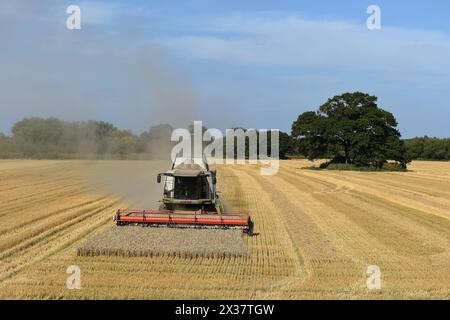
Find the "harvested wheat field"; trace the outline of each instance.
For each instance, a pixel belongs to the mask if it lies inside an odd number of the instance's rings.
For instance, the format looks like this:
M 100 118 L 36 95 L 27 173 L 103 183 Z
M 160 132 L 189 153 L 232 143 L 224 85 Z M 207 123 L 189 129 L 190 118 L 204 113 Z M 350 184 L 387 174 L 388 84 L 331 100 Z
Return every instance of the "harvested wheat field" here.
M 160 195 L 158 189 L 154 198 L 149 193 L 156 191 L 149 183 L 154 181 L 156 171 L 165 169 L 165 163 L 141 161 L 0 161 L 0 299 L 23 298 L 133 298 L 156 299 L 162 298 L 185 299 L 232 298 L 241 299 L 356 299 L 412 299 L 450 299 L 450 162 L 413 162 L 410 173 L 370 172 L 309 171 L 301 169 L 308 161 L 282 161 L 279 173 L 274 176 L 260 176 L 257 166 L 218 166 L 218 181 L 222 199 L 238 210 L 249 211 L 254 219 L 257 236 L 242 238 L 249 253 L 248 257 L 173 256 L 169 255 L 146 257 L 103 256 L 77 256 L 77 249 L 111 228 L 113 211 L 119 207 L 149 205 Z M 379 265 L 382 281 L 380 290 L 369 290 L 366 286 L 366 270 L 369 265 Z M 66 289 L 67 267 L 76 264 L 81 270 L 81 290 Z
M 150 228 L 139 226 L 128 226 L 116 227 L 114 226 L 97 235 L 92 237 L 77 249 L 77 254 L 81 256 L 96 256 L 100 255 L 115 256 L 143 256 L 147 257 L 156 256 L 177 256 L 190 258 L 191 257 L 213 257 L 217 258 L 240 257 L 244 257 L 248 256 L 248 250 L 242 239 L 243 235 L 241 230 L 199 229 Z

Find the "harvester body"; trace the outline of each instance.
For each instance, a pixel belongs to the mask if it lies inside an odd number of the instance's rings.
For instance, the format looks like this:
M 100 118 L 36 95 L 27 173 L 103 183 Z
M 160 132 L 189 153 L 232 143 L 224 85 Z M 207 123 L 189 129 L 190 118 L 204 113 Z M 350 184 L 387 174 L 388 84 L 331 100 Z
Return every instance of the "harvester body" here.
M 161 226 L 187 228 L 241 228 L 249 235 L 253 234 L 254 223 L 249 214 L 240 212 L 224 212 L 216 188 L 217 179 L 215 170 L 210 169 L 205 159 L 193 159 L 177 158 L 173 163 L 171 169 L 163 173 L 158 174 L 157 179 L 158 183 L 164 182 L 161 204 L 158 210 L 127 209 L 118 209 L 114 218 L 117 225 L 138 224 L 149 226 Z
M 164 177 L 164 183 L 162 203 L 160 209 L 173 210 L 193 210 L 214 211 L 221 212 L 222 210 L 216 188 L 216 171 L 210 170 L 208 164 L 203 160 L 201 161 L 194 159 L 188 161 L 182 158 L 177 158 L 172 165 L 172 169 L 164 173 L 158 174 L 158 183 Z

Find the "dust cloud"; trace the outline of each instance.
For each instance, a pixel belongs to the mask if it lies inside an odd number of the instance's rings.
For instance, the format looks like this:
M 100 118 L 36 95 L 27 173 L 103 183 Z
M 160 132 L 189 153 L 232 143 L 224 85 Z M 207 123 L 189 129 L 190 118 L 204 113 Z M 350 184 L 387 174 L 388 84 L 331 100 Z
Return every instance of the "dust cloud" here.
M 0 6 L 0 33 L 5 49 L 0 52 L 0 68 L 4 76 L 0 76 L 0 128 L 11 128 L 12 124 L 26 117 L 54 117 L 67 121 L 105 121 L 123 130 L 128 129 L 138 135 L 159 124 L 168 124 L 174 128 L 187 127 L 196 119 L 199 96 L 184 70 L 180 59 L 156 46 L 151 32 L 134 22 L 111 30 L 108 25 L 84 25 L 79 31 L 68 31 L 64 23 L 67 18 L 66 6 L 47 1 L 38 6 L 27 0 Z M 155 174 L 168 169 L 171 164 L 163 161 L 103 161 L 91 151 L 94 147 L 89 140 L 82 143 L 78 151 L 81 158 L 94 160 L 83 161 L 86 184 L 90 189 L 103 193 L 110 193 L 122 198 L 130 204 L 143 205 L 154 203 L 152 195 L 160 196 Z M 170 135 L 156 135 L 146 146 L 145 154 L 129 157 L 135 159 L 169 159 L 171 147 Z M 106 145 L 105 151 L 115 147 Z
M 86 184 L 91 192 L 106 195 L 111 195 L 119 199 L 128 207 L 132 207 L 146 209 L 158 209 L 159 205 L 158 201 L 162 196 L 162 184 L 158 184 L 156 178 L 158 173 L 164 172 L 170 168 L 170 163 L 167 161 L 141 161 L 97 160 L 89 160 L 84 163 L 84 169 Z
M 96 192 L 113 195 L 121 199 L 130 207 L 157 209 L 159 205 L 158 201 L 162 194 L 162 185 L 156 183 L 156 175 L 170 168 L 170 153 L 173 144 L 170 140 L 171 128 L 186 128 L 193 123 L 197 113 L 198 99 L 195 91 L 175 69 L 175 64 L 170 62 L 157 50 L 150 46 L 146 46 L 136 54 L 136 59 L 130 63 L 130 70 L 124 73 L 137 75 L 133 79 L 135 86 L 132 91 L 123 96 L 130 96 L 130 100 L 121 104 L 127 105 L 135 118 L 136 123 L 142 121 L 141 116 L 147 116 L 147 112 L 141 112 L 142 101 L 148 101 L 148 105 L 145 111 L 149 111 L 151 124 L 155 126 L 147 131 L 151 138 L 142 157 L 156 159 L 151 161 L 86 161 L 86 182 L 89 188 Z M 168 125 L 155 125 L 164 123 Z
M 176 71 L 176 62 L 163 57 L 164 53 L 148 45 L 137 55 L 136 63 L 138 75 L 137 79 L 140 79 L 140 91 L 150 93 L 150 102 L 151 106 L 150 111 L 152 122 L 160 124 L 163 123 L 172 125 L 175 128 L 186 128 L 196 120 L 199 103 L 199 98 L 195 90 L 183 76 L 181 72 Z

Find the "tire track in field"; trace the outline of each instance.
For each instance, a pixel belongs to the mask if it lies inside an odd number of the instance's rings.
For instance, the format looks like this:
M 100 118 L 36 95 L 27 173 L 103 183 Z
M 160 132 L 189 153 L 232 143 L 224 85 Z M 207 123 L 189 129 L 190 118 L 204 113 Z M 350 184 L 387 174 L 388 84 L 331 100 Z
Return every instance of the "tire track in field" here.
M 37 243 L 41 238 L 45 238 L 47 234 L 56 230 L 63 230 L 65 225 L 72 225 L 74 221 L 80 221 L 85 218 L 89 218 L 90 215 L 98 213 L 99 208 L 107 208 L 110 203 L 116 204 L 122 200 L 120 199 L 108 198 L 104 198 L 104 200 L 96 201 L 87 204 L 87 207 L 83 204 L 76 206 L 72 209 L 66 210 L 54 218 L 37 225 L 28 224 L 30 230 L 24 230 L 26 231 L 19 230 L 15 233 L 17 236 L 16 242 L 17 246 L 11 246 L 11 241 L 5 245 L 2 246 L 7 248 L 0 253 L 0 259 L 14 255 L 18 251 L 20 251 L 25 248 L 26 249 L 27 245 L 31 243 Z
M 386 199 L 378 197 L 376 202 L 371 203 L 370 210 L 366 211 L 367 204 L 372 194 L 359 191 L 358 182 L 355 186 L 347 185 L 339 185 L 338 181 L 333 180 L 336 186 L 334 192 L 320 193 L 313 194 L 319 201 L 339 204 L 343 206 L 342 211 L 349 213 L 360 211 L 365 214 L 352 215 L 357 223 L 364 223 L 361 218 L 365 218 L 371 215 L 372 217 L 370 224 L 365 226 L 368 232 L 372 232 L 376 225 L 385 226 L 385 231 L 393 231 L 397 235 L 391 234 L 392 245 L 398 245 L 402 243 L 405 245 L 416 243 L 417 248 L 422 247 L 423 241 L 431 240 L 427 236 L 432 232 L 424 226 L 422 221 L 415 219 L 411 219 L 405 220 L 405 214 L 406 210 L 400 210 L 396 210 L 397 216 L 391 210 L 395 207 L 389 206 L 389 200 L 386 204 Z M 308 179 L 310 175 L 306 176 L 301 171 L 294 175 L 299 179 Z M 434 237 L 435 243 L 443 244 L 441 237 Z M 318 177 L 330 182 L 328 171 L 325 176 Z M 420 233 L 422 237 L 419 241 L 418 234 L 411 234 L 410 229 Z M 343 177 L 338 176 L 339 180 L 348 181 Z M 432 253 L 433 251 L 431 247 L 427 247 Z
M 162 262 L 164 265 L 164 269 L 161 265 L 161 273 L 167 274 L 167 270 L 171 269 L 170 261 L 168 265 L 168 261 L 158 260 L 153 261 L 153 258 L 151 263 L 147 260 L 144 267 L 145 269 L 152 268 L 152 266 L 159 266 Z M 200 280 L 202 276 L 198 274 L 198 264 L 195 265 L 190 267 L 193 271 L 191 277 L 195 280 Z M 223 270 L 223 272 L 230 272 L 228 271 L 227 270 L 228 266 L 218 266 L 214 268 L 214 269 L 218 271 Z M 23 273 L 21 271 L 24 269 L 23 268 L 14 271 L 18 271 L 13 274 L 9 275 L 9 278 L 16 274 L 20 277 L 19 275 L 24 274 L 28 274 L 28 271 Z M 51 245 L 53 246 L 52 242 L 56 241 L 60 242 L 60 238 L 56 238 L 54 239 L 50 239 L 47 242 L 49 247 Z M 241 272 L 235 273 L 235 277 L 239 277 L 245 278 L 246 276 L 244 271 L 242 275 L 241 276 Z M 52 289 L 45 285 L 39 285 L 42 290 L 50 290 Z M 77 231 L 80 225 L 81 227 L 81 223 L 80 223 L 75 226 L 75 224 L 72 228 Z M 135 292 L 138 288 L 142 287 L 138 284 L 133 288 L 132 292 Z M 8 285 L 14 285 L 14 284 L 16 280 L 8 282 Z M 123 297 L 123 290 L 116 290 L 116 294 L 118 291 Z M 184 276 L 180 278 L 184 279 L 186 278 L 184 272 L 179 276 Z M 134 264 L 128 264 L 128 268 L 134 266 Z M 246 271 L 245 266 L 240 270 L 245 271 Z M 62 295 L 67 297 L 67 291 L 66 293 Z M 190 266 L 184 266 L 183 264 L 183 268 L 189 267 Z M 189 291 L 188 287 L 185 292 L 189 292 Z M 125 276 L 129 275 L 129 273 L 125 273 Z M 39 292 L 43 291 L 39 290 L 37 294 L 41 294 Z M 20 255 L 24 254 L 20 251 Z M 113 286 L 117 289 L 117 285 Z M 95 291 L 99 288 L 94 288 Z M 110 218 L 108 214 L 108 216 L 108 221 Z M 41 259 L 37 261 L 41 261 L 44 259 Z M 29 268 L 27 268 L 27 270 L 32 270 Z M 237 264 L 238 263 L 233 263 L 233 265 Z M 51 253 L 54 254 L 53 250 Z M 104 294 L 109 294 L 105 292 Z M 40 252 L 41 248 L 39 248 Z M 203 262 L 204 264 L 204 260 L 202 260 Z M 27 267 L 29 266 L 25 266 L 23 267 Z M 130 260 L 127 261 L 130 262 Z M 46 278 L 47 280 L 47 275 Z M 13 278 L 16 279 L 18 278 Z M 206 291 L 206 286 L 205 289 Z M 12 289 L 7 289 L 10 290 Z M 108 292 L 110 291 L 109 289 Z
M 42 192 L 38 194 L 34 194 L 26 196 L 24 196 L 24 201 L 20 201 L 21 204 L 14 203 L 10 203 L 3 206 L 0 211 L 0 217 L 4 217 L 10 215 L 14 215 L 18 212 L 25 212 L 28 210 L 33 210 L 38 204 L 45 203 L 47 204 L 53 201 L 60 201 L 65 198 L 72 197 L 75 195 L 80 195 L 86 193 L 86 190 L 78 184 L 76 184 L 69 186 L 56 188 L 51 191 L 59 190 L 63 190 L 59 192 Z M 39 197 L 44 194 L 46 196 Z M 25 200 L 30 197 L 32 199 Z
M 333 230 L 330 228 L 325 232 L 329 235 L 335 234 L 337 238 L 341 238 L 353 244 L 356 244 L 350 239 L 359 239 L 361 246 L 357 251 L 363 253 L 367 252 L 366 248 L 374 248 L 380 245 L 376 241 L 376 240 L 366 234 L 365 230 L 360 228 L 346 216 L 346 210 L 339 210 L 336 206 L 339 198 L 330 199 L 330 195 L 334 193 L 348 192 L 351 188 L 345 189 L 337 184 L 330 183 L 330 181 L 324 181 L 324 185 L 329 189 L 318 191 L 311 189 L 305 192 L 305 187 L 299 187 L 303 185 L 309 186 L 308 178 L 302 177 L 282 170 L 277 176 L 280 180 L 280 184 L 288 184 L 297 190 L 295 199 L 305 208 L 310 209 L 310 213 L 313 217 L 320 218 L 321 222 L 317 221 L 318 225 L 330 227 L 334 226 Z M 351 259 L 362 265 L 367 265 L 369 259 L 365 254 L 351 254 Z M 341 242 L 341 247 L 346 247 Z M 317 196 L 322 194 L 323 197 Z
M 341 289 L 327 293 L 333 296 L 340 295 L 344 297 L 351 296 L 362 296 L 367 294 L 364 275 L 365 269 L 369 264 L 376 264 L 386 271 L 384 275 L 389 283 L 393 285 L 400 279 L 405 276 L 405 270 L 415 270 L 414 275 L 419 278 L 410 281 L 421 281 L 420 277 L 427 275 L 421 270 L 431 270 L 425 263 L 421 268 L 416 267 L 416 261 L 410 256 L 401 256 L 397 251 L 403 252 L 400 247 L 393 248 L 392 243 L 386 245 L 383 238 L 392 234 L 399 237 L 397 226 L 379 223 L 378 232 L 370 232 L 369 226 L 376 226 L 378 217 L 372 213 L 366 214 L 353 205 L 349 207 L 345 200 L 351 196 L 346 192 L 337 191 L 334 195 L 316 194 L 311 189 L 308 195 L 311 202 L 286 186 L 286 182 L 295 188 L 307 177 L 295 176 L 282 170 L 273 178 L 273 186 L 283 190 L 302 205 L 317 218 L 321 216 L 326 217 L 323 221 L 324 225 L 318 222 L 324 228 L 334 226 L 325 233 L 332 239 L 334 234 L 342 243 L 343 252 L 353 260 L 360 261 L 359 267 L 350 274 L 346 274 L 355 282 L 345 289 L 346 285 L 339 276 L 332 278 L 333 282 L 340 283 Z M 343 268 L 342 273 L 349 267 L 332 262 L 331 272 L 338 272 Z M 410 252 L 415 253 L 412 246 L 408 243 Z M 304 297 L 304 287 L 298 294 Z M 323 278 L 322 270 L 316 265 Z M 304 187 L 297 188 L 303 193 Z M 323 292 L 319 296 L 326 296 L 327 294 Z M 335 224 L 343 221 L 347 223 Z M 318 208 L 323 204 L 322 210 Z M 306 256 L 305 261 L 310 257 Z M 276 183 L 277 178 L 281 178 Z
M 0 164 L 2 168 L 2 173 L 8 174 L 9 170 L 14 172 L 20 170 L 20 174 L 26 173 L 30 171 L 32 172 L 38 169 L 43 170 L 41 169 L 50 168 L 54 169 L 56 165 L 56 167 L 69 165 L 70 167 L 70 162 L 64 163 L 58 163 L 59 160 L 50 161 L 46 160 L 12 160 L 11 163 L 6 163 L 1 160 Z
M 0 253 L 0 260 L 14 256 L 18 255 L 24 251 L 29 251 L 33 244 L 37 244 L 43 239 L 60 231 L 64 231 L 66 228 L 71 226 L 88 218 L 92 217 L 101 213 L 105 210 L 106 206 L 104 205 L 100 208 L 94 208 L 82 209 L 82 210 L 73 212 L 62 221 L 58 221 L 54 222 L 47 226 L 45 226 L 37 232 L 30 235 L 30 237 L 25 237 L 23 241 L 20 242 L 15 246 L 10 247 Z M 117 203 L 120 201 L 117 200 L 113 203 Z
M 0 236 L 0 240 L 7 239 L 0 246 L 0 259 L 1 259 L 3 252 L 14 250 L 15 246 L 26 246 L 28 242 L 34 242 L 34 239 L 45 232 L 72 220 L 77 217 L 81 216 L 81 213 L 91 210 L 91 206 L 95 208 L 101 206 L 105 205 L 101 203 L 107 199 L 94 201 L 90 202 L 92 203 L 78 205 L 71 209 L 62 210 L 58 215 L 49 221 L 45 221 L 39 224 L 36 224 L 30 221 L 23 228 L 18 230 L 11 235 L 6 235 Z
M 37 187 L 41 190 L 43 186 L 58 184 L 63 181 L 69 181 L 71 182 L 79 180 L 79 177 L 73 169 L 68 172 L 64 172 L 61 178 L 61 173 L 57 172 L 53 172 L 49 174 L 36 176 L 31 174 L 27 175 L 13 175 L 0 177 L 2 183 L 0 186 L 5 188 L 0 189 L 0 193 L 5 193 L 10 192 L 14 190 L 21 191 L 29 189 L 33 190 Z
M 313 177 L 331 182 L 337 185 L 351 189 L 357 187 L 358 191 L 380 197 L 395 204 L 400 205 L 406 208 L 414 210 L 422 211 L 424 215 L 428 214 L 432 214 L 442 218 L 447 219 L 450 217 L 450 213 L 449 211 L 423 204 L 423 202 L 408 198 L 406 199 L 399 197 L 392 196 L 392 193 L 386 188 L 379 186 L 369 184 L 361 178 L 350 177 L 347 175 L 344 176 L 343 174 L 326 172 L 326 176 L 321 172 L 309 172 L 304 170 L 297 173 L 303 176 Z
M 61 190 L 60 194 L 64 194 L 65 193 L 64 189 L 68 189 L 76 187 L 80 187 L 80 183 L 78 182 L 73 183 L 72 181 L 72 183 L 64 185 L 56 185 L 52 188 L 46 188 L 46 185 L 39 185 L 38 192 L 26 192 L 20 193 L 14 192 L 14 194 L 21 194 L 21 196 L 18 196 L 14 198 L 5 199 L 5 197 L 2 201 L 2 204 L 7 205 L 14 205 L 14 202 L 18 202 L 16 201 L 22 202 L 27 199 L 29 198 L 38 197 L 41 195 L 49 194 L 53 193 L 54 195 L 54 191 Z M 52 186 L 55 183 L 51 183 Z
M 42 252 L 38 255 L 32 255 L 28 254 L 26 259 L 22 259 L 14 263 L 14 267 L 10 267 L 6 272 L 0 272 L 0 286 L 17 275 L 25 269 L 37 264 L 60 252 L 76 242 L 87 236 L 96 230 L 104 226 L 109 219 L 104 218 L 101 220 L 95 221 L 87 225 L 83 225 L 83 229 L 79 226 L 76 227 L 73 233 L 68 233 L 64 235 L 68 239 L 63 239 L 58 235 L 48 239 L 48 242 L 41 244 L 39 248 Z M 59 243 L 59 246 L 54 246 L 54 243 Z M 72 237 L 68 237 L 67 235 L 72 235 Z
M 241 166 L 236 166 L 231 169 L 236 172 L 241 182 L 246 182 L 246 193 L 253 192 L 258 199 L 252 204 L 248 204 L 255 206 L 255 213 L 254 218 L 256 225 L 260 231 L 262 236 L 273 233 L 275 235 L 282 236 L 281 249 L 295 262 L 294 269 L 279 280 L 269 282 L 265 287 L 257 291 L 252 295 L 252 299 L 267 299 L 280 298 L 283 291 L 288 288 L 304 282 L 310 276 L 310 271 L 304 263 L 304 258 L 301 251 L 295 244 L 291 233 L 287 231 L 287 226 L 281 217 L 282 215 L 281 211 L 285 209 L 279 206 L 277 202 L 272 201 L 274 196 L 272 188 L 262 181 L 259 180 L 252 172 Z M 257 210 L 260 205 L 261 209 Z
M 416 181 L 417 186 L 412 186 L 408 183 L 402 183 L 408 176 L 405 174 L 394 175 L 391 180 L 391 175 L 384 173 L 376 175 L 372 174 L 368 174 L 364 177 L 357 174 L 350 174 L 341 178 L 347 181 L 352 182 L 357 186 L 362 184 L 371 186 L 373 189 L 380 190 L 390 190 L 391 197 L 395 196 L 424 203 L 432 207 L 450 212 L 450 200 L 446 198 L 450 196 L 450 184 L 442 186 L 440 192 L 433 191 L 428 186 L 424 188 L 424 182 Z M 340 179 L 342 175 L 331 172 L 329 176 L 339 177 Z
M 57 217 L 62 214 L 75 209 L 82 207 L 88 206 L 92 204 L 96 204 L 106 200 L 112 196 L 112 194 L 110 194 L 94 199 L 83 202 L 70 206 L 55 210 L 45 214 L 40 214 L 30 219 L 26 219 L 26 224 L 14 225 L 8 228 L 2 229 L 0 231 L 0 237 L 13 233 L 17 233 L 19 231 L 23 231 L 37 223 L 49 218 L 53 218 Z
M 450 197 L 450 179 L 446 181 L 440 181 L 437 179 L 430 179 L 414 175 L 410 172 L 400 173 L 393 173 L 383 172 L 378 174 L 374 173 L 367 176 L 367 179 L 377 184 L 390 186 L 419 194 L 423 196 L 428 196 L 436 199 Z M 359 176 L 355 174 L 354 177 Z
M 0 283 L 13 276 L 26 267 L 38 262 L 47 257 L 65 248 L 72 242 L 80 239 L 79 233 L 87 228 L 92 231 L 100 227 L 110 220 L 110 215 L 106 216 L 105 211 L 113 207 L 121 201 L 116 200 L 99 208 L 87 210 L 82 213 L 77 213 L 70 219 L 62 224 L 58 224 L 51 229 L 23 242 L 10 250 L 5 251 L 0 254 Z M 71 231 L 78 235 L 75 237 L 71 236 Z
M 351 183 L 351 178 L 347 179 L 343 175 L 343 173 L 336 173 L 336 176 L 328 171 L 321 172 L 316 175 L 312 176 L 305 171 L 288 170 L 288 174 L 299 177 L 304 181 L 312 179 L 330 184 L 333 176 L 337 178 L 332 182 L 334 187 L 322 192 L 314 192 L 317 193 L 325 193 L 331 196 L 334 192 L 345 197 L 345 193 L 357 199 L 365 198 L 362 201 L 372 202 L 374 205 L 378 205 L 379 209 L 390 209 L 402 215 L 403 217 L 417 222 L 416 226 L 425 224 L 436 231 L 444 233 L 448 235 L 450 231 L 450 221 L 443 217 L 435 215 L 429 214 L 427 212 L 406 206 L 402 204 L 398 204 L 389 200 L 393 196 L 385 197 L 375 194 L 376 190 L 383 187 L 377 186 L 375 181 L 371 184 L 367 184 L 367 182 L 359 180 Z M 361 191 L 360 185 L 363 185 L 371 191 Z M 349 185 L 342 182 L 349 181 Z
M 249 181 L 250 177 L 243 178 L 246 174 L 242 174 L 234 168 L 226 167 L 222 167 L 218 172 L 228 178 L 219 180 L 224 187 L 219 190 L 226 190 L 226 197 L 227 203 L 231 203 L 236 210 L 245 211 L 249 210 L 253 218 L 257 221 L 255 228 L 255 232 L 262 232 L 258 236 L 246 238 L 246 242 L 250 246 L 251 258 L 248 263 L 244 263 L 238 268 L 243 270 L 241 282 L 246 284 L 240 291 L 249 291 L 243 295 L 250 298 L 262 294 L 275 283 L 280 279 L 284 279 L 296 272 L 301 268 L 296 261 L 297 258 L 290 253 L 287 257 L 285 251 L 290 247 L 281 244 L 286 242 L 284 232 L 278 233 L 274 229 L 281 228 L 274 219 L 274 209 L 270 207 L 266 207 L 260 200 L 262 193 L 257 186 L 249 187 Z M 234 270 L 233 265 L 228 265 L 228 271 Z M 223 298 L 233 298 L 231 296 Z
M 442 253 L 424 256 L 412 263 L 404 257 L 398 257 L 398 251 L 391 250 L 393 257 L 388 257 L 389 252 L 380 257 L 379 248 L 390 247 L 376 236 L 367 232 L 367 225 L 378 215 L 385 218 L 388 210 L 395 204 L 383 202 L 377 206 L 377 198 L 370 198 L 368 193 L 358 193 L 348 186 L 298 174 L 298 168 L 289 169 L 283 161 L 279 175 L 272 177 L 261 177 L 256 169 L 238 166 L 219 168 L 220 191 L 226 190 L 221 197 L 230 202 L 237 210 L 250 211 L 256 222 L 256 231 L 261 235 L 245 239 L 253 255 L 250 259 L 228 259 L 220 260 L 197 258 L 193 259 L 169 258 L 142 259 L 97 257 L 93 260 L 76 257 L 73 250 L 78 243 L 110 222 L 110 214 L 95 213 L 94 203 L 88 208 L 91 213 L 82 219 L 65 228 L 38 240 L 29 251 L 25 248 L 5 259 L 0 259 L 0 297 L 9 298 L 192 298 L 200 299 L 211 298 L 233 299 L 264 298 L 423 298 L 448 296 L 449 268 Z M 365 288 L 366 261 L 373 262 L 381 261 L 383 291 L 373 295 Z M 83 273 L 83 290 L 67 290 L 64 285 L 66 277 L 65 268 L 72 264 L 80 265 Z M 362 213 L 370 212 L 365 221 L 355 212 L 345 212 L 351 209 L 354 201 L 357 208 L 367 202 Z M 398 221 L 402 229 L 415 222 L 395 216 L 390 221 Z M 442 240 L 445 229 L 436 229 L 437 233 L 430 243 L 435 244 Z M 427 235 L 428 227 L 424 224 L 419 234 Z M 49 217 L 39 221 L 43 224 L 56 221 Z M 114 205 L 105 198 L 105 205 L 112 211 Z M 357 234 L 366 234 L 362 239 L 352 239 Z M 51 209 L 60 209 L 56 201 Z M 35 214 L 49 214 L 44 209 Z M 395 210 L 401 211 L 406 209 L 398 205 Z M 77 203 L 74 198 L 68 202 L 72 204 Z M 396 267 L 396 261 L 404 264 Z M 370 247 L 374 243 L 373 253 Z M 406 251 L 408 258 L 412 255 Z
M 297 237 L 298 245 L 302 245 L 308 253 L 305 258 L 315 272 L 309 281 L 304 285 L 312 290 L 332 288 L 337 292 L 364 292 L 365 288 L 364 272 L 368 265 L 373 264 L 372 251 L 382 252 L 384 257 L 388 257 L 392 252 L 379 243 L 377 239 L 371 236 L 347 217 L 344 212 L 336 210 L 333 203 L 324 203 L 316 199 L 312 193 L 314 189 L 305 190 L 305 185 L 295 177 L 289 177 L 281 170 L 278 174 L 269 178 L 259 177 L 259 179 L 268 179 L 272 180 L 268 187 L 289 195 L 289 199 L 299 210 L 292 211 L 286 210 L 282 211 L 284 216 L 291 215 L 291 220 L 298 223 L 288 223 L 290 232 L 295 233 L 307 232 L 311 225 L 307 224 L 303 230 L 302 220 L 308 217 L 319 230 L 322 238 L 326 241 L 322 246 L 326 245 L 329 249 L 322 257 L 315 257 L 314 253 L 320 245 L 304 241 L 307 239 L 311 241 L 310 236 L 303 239 Z M 325 275 L 332 273 L 340 276 L 329 278 Z M 304 288 L 295 294 L 301 295 Z M 329 281 L 333 279 L 332 283 L 325 283 L 326 279 Z M 304 212 L 305 216 L 300 213 Z M 328 183 L 325 187 L 329 187 Z
M 425 222 L 431 226 L 434 225 L 440 229 L 444 228 L 446 233 L 449 222 L 447 215 L 450 211 L 448 208 L 449 202 L 444 195 L 441 199 L 426 192 L 420 195 L 420 208 L 409 205 L 411 198 L 410 193 L 418 195 L 415 190 L 411 191 L 404 187 L 394 187 L 400 190 L 401 194 L 396 194 L 402 201 L 400 202 L 393 200 L 395 193 L 386 191 L 391 189 L 390 185 L 384 183 L 384 179 L 388 179 L 392 176 L 396 179 L 393 183 L 397 182 L 401 184 L 404 178 L 409 178 L 411 172 L 403 173 L 368 173 L 329 171 L 323 171 L 317 172 L 305 170 L 299 170 L 300 165 L 289 165 L 288 169 L 291 173 L 302 176 L 306 176 L 310 179 L 314 179 L 328 183 L 334 183 L 334 190 L 330 188 L 329 193 L 342 191 L 354 194 L 358 193 L 367 195 L 373 198 L 376 197 L 377 201 L 386 202 L 393 207 L 401 208 L 405 216 L 408 212 L 411 218 Z M 428 214 L 431 210 L 438 211 L 437 215 Z M 422 187 L 423 183 L 418 180 L 416 183 Z
M 355 191 L 352 196 L 356 197 L 363 198 L 365 202 L 376 205 L 384 209 L 391 210 L 391 212 L 401 215 L 406 219 L 411 220 L 417 223 L 428 227 L 432 231 L 444 236 L 448 239 L 450 238 L 450 222 L 448 219 L 421 211 L 416 209 L 411 208 L 398 204 L 394 203 L 387 199 L 374 195 L 357 191 Z
M 317 200 L 332 205 L 341 212 L 345 212 L 352 220 L 385 245 L 384 251 L 372 250 L 373 261 L 380 261 L 377 263 L 384 271 L 383 276 L 386 282 L 390 284 L 389 289 L 392 294 L 408 294 L 404 289 L 395 289 L 404 287 L 403 279 L 420 287 L 424 287 L 424 283 L 438 284 L 450 268 L 446 266 L 445 261 L 449 261 L 449 251 L 448 230 L 446 234 L 436 234 L 435 231 L 418 219 L 408 219 L 410 214 L 405 207 L 397 206 L 393 208 L 392 204 L 381 198 L 376 201 L 369 201 L 370 194 L 357 191 L 355 187 L 348 186 L 348 190 L 341 189 L 338 181 L 333 180 L 337 190 L 328 194 L 314 194 Z M 329 183 L 328 171 L 315 174 Z M 297 179 L 308 179 L 309 175 L 303 175 L 303 171 L 296 173 Z M 439 296 L 439 290 L 434 289 L 430 294 Z M 448 275 L 445 281 L 449 282 Z M 441 227 L 441 223 L 435 225 Z M 392 253 L 386 255 L 387 251 Z

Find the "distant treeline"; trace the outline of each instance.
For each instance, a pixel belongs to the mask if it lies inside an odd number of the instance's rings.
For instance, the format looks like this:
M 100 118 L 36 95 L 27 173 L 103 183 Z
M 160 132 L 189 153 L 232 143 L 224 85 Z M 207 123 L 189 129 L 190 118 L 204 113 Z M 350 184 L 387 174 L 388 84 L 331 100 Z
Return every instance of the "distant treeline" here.
M 430 137 L 424 136 L 426 137 L 420 137 L 409 139 L 404 140 L 406 148 L 410 158 L 418 160 L 450 160 L 450 138 L 440 138 Z
M 159 159 L 163 156 L 168 157 L 171 147 L 169 143 L 173 128 L 169 125 L 157 125 L 139 135 L 135 135 L 131 131 L 119 129 L 109 123 L 100 121 L 68 122 L 53 118 L 27 118 L 16 123 L 11 130 L 13 135 L 7 136 L 0 133 L 0 158 L 40 158 L 53 159 L 76 158 L 116 158 L 123 159 L 146 158 Z
M 53 118 L 39 118 L 33 117 L 19 121 L 11 128 L 12 136 L 6 136 L 0 132 L 0 158 L 60 159 L 83 159 L 87 158 L 100 159 L 169 159 L 172 148 L 177 142 L 171 142 L 172 126 L 165 124 L 157 125 L 138 135 L 128 130 L 122 130 L 109 123 L 101 121 L 69 122 Z M 286 154 L 291 153 L 290 139 L 288 134 L 280 132 L 280 158 L 286 158 Z M 269 134 L 267 154 L 271 155 Z M 226 138 L 222 144 L 226 147 Z M 193 132 L 193 125 L 188 129 Z M 237 147 L 235 142 L 235 154 Z M 248 148 L 245 153 L 248 154 Z
M 64 159 L 88 158 L 105 159 L 165 159 L 169 157 L 173 143 L 169 143 L 173 128 L 166 124 L 157 125 L 138 135 L 128 130 L 122 130 L 109 123 L 101 121 L 68 122 L 53 118 L 27 118 L 16 123 L 11 129 L 12 135 L 10 136 L 0 133 L 0 158 Z M 412 138 L 404 140 L 409 159 L 440 160 L 450 160 L 450 138 L 443 139 L 427 137 Z M 280 132 L 280 158 L 294 156 L 295 143 L 287 133 Z

